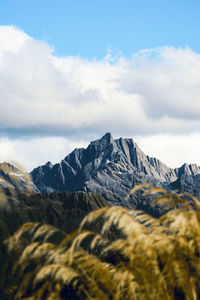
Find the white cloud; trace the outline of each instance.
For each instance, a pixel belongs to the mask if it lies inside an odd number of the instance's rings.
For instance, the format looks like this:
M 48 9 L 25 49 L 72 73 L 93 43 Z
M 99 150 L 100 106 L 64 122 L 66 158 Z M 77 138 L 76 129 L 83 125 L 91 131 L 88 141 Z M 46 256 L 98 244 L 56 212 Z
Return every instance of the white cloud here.
M 61 137 L 37 137 L 39 138 L 25 139 L 16 139 L 0 138 L 0 162 L 15 162 L 20 164 L 24 168 L 30 172 L 33 168 L 46 163 L 48 161 L 54 164 L 61 161 L 68 154 L 76 148 L 85 147 L 88 145 L 85 141 L 73 142 L 65 138 Z
M 2 55 L 2 52 L 13 53 L 17 53 L 24 44 L 26 41 L 30 40 L 30 38 L 27 34 L 13 26 L 0 26 L 0 42 L 1 40 L 0 47 L 0 51 Z
M 67 138 L 67 147 L 64 141 L 51 151 L 59 152 L 63 149 L 71 149 L 68 143 L 71 136 L 77 142 L 80 136 L 84 144 L 96 136 L 100 136 L 110 130 L 114 136 L 133 137 L 137 135 L 148 137 L 154 141 L 153 136 L 169 135 L 172 141 L 176 142 L 176 136 L 198 134 L 200 130 L 200 55 L 188 48 L 184 49 L 176 49 L 172 47 L 163 47 L 158 49 L 144 50 L 137 53 L 130 59 L 120 57 L 114 60 L 110 54 L 100 61 L 82 59 L 78 57 L 56 57 L 48 44 L 35 40 L 22 31 L 12 26 L 0 26 L 0 133 L 9 136 L 16 135 L 24 149 L 23 159 L 27 161 L 28 166 L 32 160 L 40 162 L 40 158 L 46 156 L 39 143 L 37 148 L 38 153 L 30 159 L 32 145 L 36 140 L 36 134 L 41 136 L 37 138 L 42 140 L 46 136 L 61 136 L 57 140 Z M 6 149 L 18 157 L 18 147 L 16 141 L 9 139 L 6 144 L 4 140 L 2 149 Z M 29 142 L 24 143 L 24 137 L 29 137 Z M 5 156 L 3 150 L 0 153 L 0 158 Z M 194 137 L 191 141 L 196 146 Z
M 199 120 L 200 114 L 200 61 L 200 55 L 188 48 L 184 49 L 176 49 L 172 47 L 165 47 L 136 54 L 132 60 L 127 62 L 126 71 L 124 76 L 120 81 L 121 88 L 130 94 L 137 93 L 141 96 L 141 100 L 144 108 L 148 116 L 159 120 L 163 117 L 167 116 L 171 118 L 182 119 L 191 121 L 195 120 Z
M 36 137 L 29 139 L 16 139 L 0 138 L 0 163 L 5 161 L 10 162 L 14 161 L 20 164 L 24 168 L 29 171 L 38 166 L 44 164 L 48 161 L 50 161 L 54 164 L 61 161 L 67 155 L 76 148 L 86 148 L 90 140 L 95 140 L 98 136 L 94 136 L 90 139 L 86 140 L 83 139 L 75 140 L 69 138 L 59 137 Z M 200 145 L 200 134 L 178 135 L 168 135 L 170 134 L 163 135 L 152 135 L 144 137 L 136 136 L 134 139 L 143 152 L 148 155 L 159 159 L 170 167 L 174 168 L 179 167 L 184 163 L 197 163 L 200 167 L 200 157 L 199 153 Z M 114 136 L 114 138 L 118 138 L 120 136 Z
M 164 135 L 159 135 L 144 137 L 136 137 L 136 141 L 139 147 L 147 154 L 152 157 L 155 157 L 159 159 L 170 167 L 174 168 L 179 167 L 185 163 L 195 163 L 200 166 L 200 156 L 199 152 L 200 146 L 200 134 L 178 135 L 171 135 L 168 134 Z

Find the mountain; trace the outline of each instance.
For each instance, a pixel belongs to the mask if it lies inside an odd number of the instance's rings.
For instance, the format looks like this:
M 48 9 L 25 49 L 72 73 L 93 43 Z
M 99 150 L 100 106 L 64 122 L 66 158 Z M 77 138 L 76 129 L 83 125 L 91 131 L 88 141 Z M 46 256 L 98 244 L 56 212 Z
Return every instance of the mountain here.
M 0 189 L 18 190 L 22 192 L 25 192 L 29 190 L 33 192 L 39 193 L 40 192 L 37 188 L 33 183 L 31 178 L 29 174 L 19 166 L 15 166 L 9 163 L 3 162 L 5 163 L 0 163 Z
M 183 174 L 179 176 L 177 180 L 169 184 L 168 188 L 171 190 L 176 190 L 179 192 L 187 192 L 191 194 L 196 196 L 199 200 L 200 198 L 200 174 L 193 175 Z
M 155 185 L 164 187 L 170 189 L 177 189 L 179 180 L 185 176 L 197 176 L 200 172 L 200 167 L 194 164 L 190 165 L 184 164 L 182 167 L 174 169 L 168 167 L 159 160 L 148 156 L 143 153 L 133 139 L 121 138 L 113 140 L 111 133 L 106 133 L 101 139 L 91 142 L 87 148 L 76 149 L 68 155 L 59 163 L 53 165 L 49 162 L 42 166 L 37 167 L 30 173 L 34 184 L 40 192 L 71 191 L 69 192 L 80 191 L 91 191 L 100 194 L 112 204 L 116 205 L 120 205 L 133 208 L 144 208 L 150 204 L 141 196 L 139 201 L 137 197 L 133 198 L 126 202 L 125 199 L 132 188 L 137 184 L 151 182 Z

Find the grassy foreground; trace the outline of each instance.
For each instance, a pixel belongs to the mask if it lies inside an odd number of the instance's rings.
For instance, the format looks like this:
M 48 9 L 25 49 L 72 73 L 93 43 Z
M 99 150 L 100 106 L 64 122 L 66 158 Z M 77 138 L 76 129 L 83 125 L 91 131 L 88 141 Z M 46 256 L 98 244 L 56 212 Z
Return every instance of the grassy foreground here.
M 147 193 L 160 192 L 155 201 L 160 204 L 166 204 L 176 207 L 158 219 L 153 218 L 140 211 L 129 211 L 121 207 L 103 208 L 88 214 L 81 223 L 77 231 L 67 235 L 52 226 L 36 223 L 25 224 L 11 237 L 6 242 L 9 263 L 5 275 L 5 283 L 1 299 L 113 299 L 182 299 L 200 299 L 200 216 L 198 199 L 187 195 L 190 199 L 184 200 L 177 194 L 168 194 L 163 190 L 154 188 L 147 191 Z
M 0 282 L 1 290 L 0 299 L 46 299 L 50 300 L 59 299 L 81 299 L 146 300 L 150 299 L 154 300 L 165 299 L 196 300 L 200 299 L 200 203 L 195 197 L 188 195 L 169 194 L 161 188 L 150 188 L 148 184 L 135 187 L 130 193 L 134 193 L 138 188 L 147 188 L 145 195 L 155 194 L 155 204 L 167 206 L 170 210 L 160 218 L 156 219 L 140 211 L 127 210 L 121 207 L 105 207 L 90 213 L 85 217 L 77 230 L 67 235 L 62 231 L 50 225 L 37 223 L 26 223 L 12 236 L 7 239 L 2 246 L 0 261 L 1 265 Z M 4 208 L 7 200 L 3 198 L 4 202 Z

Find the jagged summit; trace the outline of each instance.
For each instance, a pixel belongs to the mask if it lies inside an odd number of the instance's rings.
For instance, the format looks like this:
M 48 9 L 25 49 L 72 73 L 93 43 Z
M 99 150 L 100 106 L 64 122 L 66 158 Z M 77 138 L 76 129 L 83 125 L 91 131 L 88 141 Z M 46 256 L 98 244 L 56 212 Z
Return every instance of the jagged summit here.
M 111 133 L 107 132 L 109 133 L 107 133 L 101 138 L 97 140 L 91 142 L 88 147 L 89 149 L 93 149 L 98 152 L 98 153 L 104 151 L 109 149 L 107 148 L 114 147 L 115 147 L 115 141 L 112 136 Z
M 52 167 L 53 166 L 51 162 L 49 160 L 45 165 L 49 167 Z
M 111 133 L 109 132 L 107 132 L 102 138 L 97 141 L 104 141 L 104 140 L 108 142 L 114 141 L 114 140 Z
M 177 170 L 178 176 L 180 176 L 184 174 L 191 175 L 195 175 L 199 174 L 199 166 L 198 166 L 195 164 L 190 164 L 184 163 L 186 164 L 183 164 L 180 168 L 174 169 Z
M 200 174 L 200 168 L 196 165 L 190 165 L 184 164 L 182 167 L 174 169 L 168 167 L 159 160 L 144 154 L 133 139 L 125 138 L 114 139 L 109 131 L 101 138 L 91 142 L 87 148 L 77 148 L 68 155 L 59 163 L 53 165 L 49 162 L 44 165 L 34 169 L 31 173 L 34 183 L 41 192 L 66 191 L 87 191 L 98 192 L 114 204 L 120 204 L 122 203 L 132 187 L 136 184 L 147 182 L 151 182 L 156 185 L 167 186 L 173 182 L 176 182 L 178 178 L 184 174 L 191 176 Z

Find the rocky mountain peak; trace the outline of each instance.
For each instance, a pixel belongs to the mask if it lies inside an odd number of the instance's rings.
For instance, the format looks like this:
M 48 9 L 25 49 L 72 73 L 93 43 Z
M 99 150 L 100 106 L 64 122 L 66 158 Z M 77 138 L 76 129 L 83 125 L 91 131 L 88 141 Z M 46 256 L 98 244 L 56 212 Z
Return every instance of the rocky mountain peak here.
M 97 153 L 98 151 L 98 154 L 109 149 L 113 148 L 115 146 L 115 142 L 111 134 L 111 133 L 107 132 L 109 133 L 107 133 L 101 138 L 97 140 L 91 142 L 88 147 L 90 149 L 94 149 Z
M 148 156 L 141 150 L 133 139 L 129 138 L 124 138 L 114 139 L 108 131 L 102 138 L 91 142 L 87 148 L 82 148 L 76 149 L 64 158 L 61 162 L 54 165 L 48 162 L 46 165 L 34 169 L 31 173 L 34 183 L 41 192 L 66 191 L 72 192 L 77 191 L 81 191 L 95 192 L 100 194 L 112 203 L 117 205 L 128 206 L 128 202 L 123 202 L 133 186 L 137 184 L 149 182 L 171 189 L 181 186 L 188 186 L 188 182 L 195 182 L 199 183 L 199 176 L 194 180 L 190 177 L 200 174 L 200 167 L 194 164 L 184 164 L 181 168 L 173 169 L 168 167 L 159 160 Z M 135 203 L 132 206 L 133 208 Z
M 81 190 L 97 192 L 101 193 L 105 198 L 115 201 L 115 204 L 119 204 L 118 200 L 126 196 L 129 191 L 135 184 L 150 181 L 159 182 L 172 181 L 177 179 L 175 171 L 169 168 L 158 160 L 145 155 L 135 142 L 131 139 L 125 138 L 114 139 L 108 131 L 102 138 L 91 142 L 87 148 L 76 149 L 64 158 L 61 162 L 54 165 L 48 162 L 46 165 L 34 169 L 31 173 L 34 182 L 42 192 L 49 191 L 76 191 Z
M 178 175 L 178 176 L 185 175 L 191 175 L 196 176 L 194 175 L 200 174 L 200 167 L 195 164 L 190 164 L 184 163 L 180 168 L 174 169 L 177 171 Z
M 102 142 L 105 141 L 109 143 L 113 142 L 114 140 L 111 133 L 109 132 L 107 132 L 103 137 L 98 140 Z
M 49 160 L 45 165 L 50 168 L 54 167 L 53 166 L 53 165 Z

